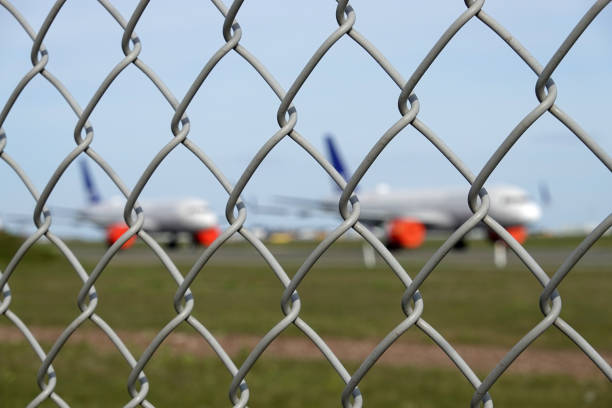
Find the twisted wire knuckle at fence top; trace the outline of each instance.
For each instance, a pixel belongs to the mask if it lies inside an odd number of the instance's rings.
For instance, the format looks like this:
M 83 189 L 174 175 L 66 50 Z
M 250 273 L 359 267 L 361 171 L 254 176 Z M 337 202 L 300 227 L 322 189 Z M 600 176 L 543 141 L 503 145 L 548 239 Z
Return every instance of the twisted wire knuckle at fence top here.
M 235 0 L 229 8 L 219 0 L 211 0 L 223 17 L 222 36 L 225 42 L 206 63 L 183 98 L 178 100 L 159 77 L 139 56 L 143 44 L 134 30 L 150 1 L 141 0 L 127 21 L 108 0 L 98 1 L 123 29 L 121 48 L 125 57 L 114 66 L 83 109 L 60 80 L 45 68 L 50 55 L 42 43 L 66 0 L 58 0 L 51 9 L 38 32 L 34 31 L 14 5 L 6 0 L 0 3 L 32 39 L 31 57 L 32 67 L 17 85 L 0 113 L 0 157 L 16 173 L 35 200 L 34 221 L 37 230 L 25 240 L 0 275 L 0 312 L 18 328 L 42 362 L 36 378 L 41 392 L 27 405 L 33 408 L 49 398 L 59 407 L 70 406 L 54 391 L 57 383 L 53 362 L 70 336 L 88 319 L 106 334 L 131 368 L 127 382 L 129 394 L 125 407 L 154 407 L 146 398 L 149 388 L 145 372 L 147 364 L 165 338 L 184 321 L 193 327 L 215 352 L 232 376 L 229 397 L 234 407 L 245 407 L 250 397 L 246 376 L 270 343 L 289 326 L 294 325 L 314 343 L 346 385 L 340 397 L 344 407 L 360 407 L 364 403 L 358 385 L 381 355 L 409 328 L 417 326 L 442 349 L 475 389 L 470 405 L 492 407 L 493 400 L 488 391 L 509 366 L 536 338 L 553 325 L 571 339 L 594 363 L 608 379 L 612 381 L 612 368 L 588 342 L 561 317 L 561 298 L 556 289 L 578 261 L 612 224 L 612 215 L 607 216 L 567 258 L 551 278 L 518 242 L 489 214 L 489 197 L 484 185 L 492 172 L 528 128 L 547 112 L 568 128 L 608 169 L 612 170 L 612 159 L 571 117 L 555 104 L 557 90 L 552 74 L 576 41 L 609 1 L 597 0 L 580 20 L 549 61 L 543 66 L 502 26 L 483 10 L 484 0 L 466 1 L 466 9 L 449 26 L 407 81 L 390 63 L 355 27 L 356 13 L 346 0 L 338 0 L 335 15 L 339 27 L 324 40 L 286 92 L 258 59 L 239 43 L 244 32 L 236 19 L 244 0 Z M 543 318 L 498 363 L 482 381 L 449 342 L 422 318 L 424 299 L 418 289 L 449 251 L 481 221 L 494 231 L 524 263 L 543 288 L 539 301 Z M 511 131 L 480 171 L 474 174 L 444 142 L 418 118 L 419 100 L 413 90 L 433 62 L 462 27 L 471 19 L 478 19 L 505 42 L 534 73 L 537 104 Z M 359 222 L 360 204 L 354 189 L 377 157 L 400 131 L 410 125 L 434 145 L 471 185 L 467 198 L 473 215 L 446 240 L 412 279 L 378 238 Z M 319 335 L 300 316 L 301 302 L 297 289 L 317 261 L 335 241 L 350 229 L 356 231 L 382 258 L 406 288 L 401 303 L 405 318 L 375 347 L 352 375 Z M 345 36 L 349 37 L 371 57 L 400 89 L 398 100 L 399 119 L 379 138 L 347 182 L 298 130 L 297 109 L 293 101 L 312 71 L 337 41 Z M 325 237 L 291 278 L 263 243 L 244 226 L 248 209 L 239 197 L 258 167 L 281 140 L 289 137 L 324 169 L 342 190 L 339 202 L 339 212 L 344 221 Z M 214 253 L 234 234 L 240 234 L 253 246 L 285 288 L 281 296 L 282 318 L 256 345 L 239 368 L 218 341 L 192 313 L 194 298 L 189 288 Z M 235 184 L 231 184 L 220 169 L 189 137 L 190 122 L 186 112 L 195 95 L 218 63 L 234 51 L 257 72 L 279 99 L 277 118 L 279 128 L 255 154 Z M 181 144 L 205 165 L 228 194 L 225 214 L 230 225 L 201 255 L 186 275 L 182 274 L 158 243 L 143 228 L 145 214 L 137 201 L 145 185 L 168 154 Z M 132 63 L 152 82 L 174 110 L 169 141 L 152 159 L 132 190 L 126 187 L 116 172 L 91 146 L 95 129 L 89 118 L 113 81 Z M 139 236 L 160 260 L 178 287 L 173 301 L 177 315 L 160 330 L 140 357 L 135 357 L 112 328 L 95 312 L 98 302 L 94 284 L 117 252 L 134 235 Z M 87 155 L 98 164 L 127 199 L 124 216 L 129 228 L 104 254 L 89 274 L 68 246 L 50 230 L 53 218 L 44 205 L 64 172 L 81 155 Z M 7 146 L 10 136 L 2 127 L 19 95 L 36 75 L 41 75 L 59 92 L 78 119 L 74 131 L 75 147 L 58 166 L 40 194 L 22 169 L 9 155 Z M 25 323 L 10 308 L 12 295 L 8 282 L 18 264 L 32 246 L 44 236 L 63 254 L 83 283 L 77 299 L 80 313 L 63 331 L 46 353 Z

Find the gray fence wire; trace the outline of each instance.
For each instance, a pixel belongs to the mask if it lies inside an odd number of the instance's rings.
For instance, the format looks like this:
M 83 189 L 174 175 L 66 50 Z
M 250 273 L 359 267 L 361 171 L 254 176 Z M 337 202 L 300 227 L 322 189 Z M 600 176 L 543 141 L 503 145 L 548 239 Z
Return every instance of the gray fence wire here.
M 222 33 L 225 42 L 205 64 L 183 99 L 177 99 L 160 78 L 139 56 L 142 41 L 134 31 L 149 1 L 141 0 L 128 20 L 107 0 L 98 1 L 124 30 L 121 47 L 125 57 L 116 64 L 83 109 L 60 80 L 45 68 L 49 57 L 43 42 L 65 0 L 57 0 L 38 31 L 34 30 L 11 2 L 0 0 L 1 4 L 22 27 L 33 41 L 30 55 L 32 68 L 17 85 L 0 112 L 1 127 L 21 93 L 35 76 L 41 75 L 59 92 L 78 119 L 74 132 L 75 147 L 57 167 L 40 194 L 16 161 L 7 152 L 8 134 L 0 127 L 0 156 L 21 180 L 36 202 L 34 213 L 36 232 L 28 236 L 0 275 L 1 300 L 0 312 L 18 328 L 42 362 L 36 379 L 41 392 L 27 405 L 34 408 L 50 398 L 59 408 L 70 406 L 54 391 L 58 381 L 52 364 L 70 337 L 87 319 L 101 329 L 132 368 L 127 381 L 130 400 L 124 407 L 154 407 L 146 398 L 150 387 L 144 370 L 164 339 L 185 320 L 211 347 L 233 377 L 229 389 L 229 397 L 234 407 L 246 407 L 250 394 L 245 377 L 271 342 L 289 326 L 294 325 L 315 344 L 346 385 L 341 396 L 343 407 L 361 407 L 363 402 L 359 384 L 379 358 L 404 332 L 415 326 L 432 339 L 449 357 L 475 389 L 469 406 L 493 407 L 493 400 L 488 391 L 519 355 L 539 336 L 553 326 L 570 338 L 593 362 L 607 379 L 612 380 L 612 368 L 588 342 L 561 317 L 562 303 L 557 288 L 579 260 L 612 224 L 612 214 L 607 216 L 567 258 L 550 277 L 521 245 L 489 214 L 489 197 L 484 185 L 492 172 L 528 128 L 547 112 L 568 128 L 608 169 L 612 170 L 612 159 L 571 117 L 555 104 L 557 89 L 552 75 L 576 41 L 611 0 L 597 0 L 585 14 L 546 64 L 539 63 L 516 38 L 483 9 L 484 0 L 466 1 L 466 9 L 450 25 L 407 81 L 373 44 L 354 28 L 356 13 L 346 0 L 338 1 L 335 15 L 338 25 L 315 52 L 288 89 L 284 90 L 263 64 L 240 43 L 243 32 L 236 17 L 244 1 L 236 0 L 228 7 L 219 0 L 211 0 L 223 17 Z M 451 249 L 481 221 L 492 229 L 524 263 L 542 287 L 539 303 L 543 318 L 498 363 L 482 381 L 450 343 L 421 317 L 425 300 L 418 289 Z M 537 104 L 514 128 L 480 170 L 474 174 L 419 117 L 419 99 L 413 90 L 433 62 L 462 27 L 475 18 L 501 38 L 534 73 Z M 411 277 L 381 242 L 359 222 L 360 204 L 354 189 L 378 156 L 398 132 L 411 125 L 436 147 L 471 185 L 468 198 L 473 215 L 447 239 L 415 276 Z M 301 302 L 297 289 L 317 261 L 333 243 L 350 229 L 356 231 L 384 260 L 406 288 L 401 303 L 406 318 L 387 334 L 354 373 L 350 373 L 314 329 L 300 317 Z M 397 121 L 378 139 L 347 183 L 328 162 L 297 130 L 297 109 L 293 101 L 312 71 L 337 41 L 347 35 L 365 50 L 399 88 Z M 344 220 L 315 249 L 291 278 L 264 244 L 244 226 L 248 209 L 239 197 L 258 167 L 279 142 L 288 136 L 329 174 L 342 190 L 338 209 Z M 194 299 L 189 288 L 213 254 L 234 234 L 240 234 L 255 248 L 285 288 L 281 297 L 283 317 L 259 342 L 241 365 L 237 366 L 208 329 L 192 313 Z M 189 138 L 190 124 L 186 111 L 203 83 L 219 62 L 230 53 L 236 53 L 250 65 L 277 95 L 279 102 L 277 117 L 279 128 L 255 154 L 237 182 L 233 186 L 211 159 Z M 184 277 L 160 245 L 142 229 L 145 215 L 137 201 L 145 185 L 168 154 L 180 145 L 191 151 L 212 174 L 228 194 L 225 214 L 230 225 L 201 255 Z M 157 87 L 175 112 L 171 122 L 172 138 L 152 159 L 132 190 L 128 189 L 114 170 L 90 145 L 95 135 L 90 117 L 112 82 L 132 63 Z M 174 299 L 175 316 L 156 336 L 141 356 L 134 356 L 113 329 L 96 312 L 98 301 L 94 285 L 123 244 L 134 235 L 139 236 L 159 258 L 178 287 Z M 64 172 L 82 154 L 93 159 L 127 198 L 124 214 L 129 230 L 107 250 L 89 274 L 68 246 L 49 230 L 53 219 L 45 204 Z M 83 283 L 77 299 L 80 313 L 64 330 L 49 350 L 45 351 L 27 326 L 10 308 L 12 296 L 8 281 L 26 252 L 44 236 L 63 254 Z

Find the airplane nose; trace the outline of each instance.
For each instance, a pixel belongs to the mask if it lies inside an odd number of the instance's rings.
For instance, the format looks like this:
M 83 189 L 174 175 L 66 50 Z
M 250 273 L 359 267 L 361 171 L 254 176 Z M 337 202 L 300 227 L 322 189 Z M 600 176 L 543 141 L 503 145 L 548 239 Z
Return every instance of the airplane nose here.
M 201 214 L 200 217 L 200 222 L 208 226 L 217 224 L 217 216 L 213 213 L 209 213 L 205 214 Z
M 531 223 L 535 222 L 539 220 L 542 214 L 542 211 L 539 205 L 535 203 L 531 203 L 527 205 L 526 205 L 524 209 L 523 215 L 525 219 L 525 223 Z

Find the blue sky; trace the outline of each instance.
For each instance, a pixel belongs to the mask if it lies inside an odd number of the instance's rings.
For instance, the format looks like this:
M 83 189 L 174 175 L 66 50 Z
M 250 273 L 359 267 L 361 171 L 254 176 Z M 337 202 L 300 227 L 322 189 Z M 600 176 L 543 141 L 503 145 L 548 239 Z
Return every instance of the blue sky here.
M 476 173 L 515 125 L 538 104 L 534 91 L 536 75 L 492 32 L 475 18 L 459 32 L 415 88 L 421 104 L 419 118 L 438 134 Z M 397 103 L 399 89 L 358 45 L 348 37 L 340 40 L 327 54 L 294 100 L 299 114 L 296 128 L 317 147 L 323 148 L 322 134 L 334 133 L 352 170 L 385 130 L 399 118 Z M 539 182 L 547 182 L 553 198 L 540 223 L 540 227 L 560 228 L 598 222 L 611 212 L 612 178 L 609 171 L 562 125 L 547 113 L 524 135 L 492 175 L 488 184 L 517 184 L 536 196 Z M 235 53 L 227 55 L 208 78 L 187 111 L 191 121 L 191 135 L 233 182 L 237 180 L 256 150 L 279 128 L 276 122 L 277 98 L 250 66 Z M 96 133 L 92 146 L 114 167 L 130 188 L 153 157 L 171 137 L 170 124 L 173 112 L 156 88 L 136 67 L 130 66 L 116 80 L 90 117 Z M 153 68 L 180 100 L 208 59 L 222 44 L 222 17 L 210 3 L 190 1 L 166 2 L 152 1 L 135 29 L 143 44 L 140 58 Z M 243 29 L 242 44 L 262 61 L 286 90 L 322 41 L 337 27 L 334 15 L 335 2 L 318 0 L 306 2 L 246 1 L 237 17 Z M 67 2 L 44 40 L 50 56 L 47 69 L 60 78 L 83 108 L 109 71 L 122 59 L 120 27 L 96 1 Z M 607 7 L 585 33 L 552 76 L 559 87 L 557 104 L 574 118 L 608 153 L 612 152 L 612 134 L 609 120 L 612 90 L 612 7 Z M 74 148 L 73 134 L 76 118 L 59 94 L 40 75 L 29 83 L 3 125 L 8 137 L 7 152 L 20 163 L 40 191 L 59 162 Z M 463 1 L 391 2 L 353 1 L 357 29 L 376 45 L 407 79 L 443 31 L 465 8 Z M 361 182 L 365 190 L 383 182 L 395 188 L 443 187 L 466 184 L 455 169 L 416 131 L 408 127 L 395 138 Z M 483 8 L 518 38 L 542 64 L 546 63 L 591 3 L 567 1 L 520 2 L 488 1 Z M 277 194 L 321 198 L 331 193 L 329 178 L 292 141 L 282 141 L 261 166 L 246 189 L 244 197 L 270 203 Z M 199 196 L 208 200 L 215 211 L 222 215 L 227 195 L 194 156 L 180 145 L 165 161 L 144 189 L 142 197 Z M 30 68 L 31 40 L 6 11 L 0 7 L 0 101 L 3 105 L 19 80 Z M 35 203 L 5 163 L 0 163 L 0 213 L 31 213 Z M 49 206 L 77 208 L 86 204 L 77 165 L 70 167 L 50 197 Z M 18 1 L 17 7 L 37 31 L 53 1 Z M 250 213 L 249 223 L 330 225 L 329 219 L 287 220 Z M 93 174 L 104 198 L 119 193 L 97 168 Z M 56 224 L 55 230 L 67 234 L 91 234 L 91 230 Z M 115 5 L 127 19 L 138 2 L 120 1 Z

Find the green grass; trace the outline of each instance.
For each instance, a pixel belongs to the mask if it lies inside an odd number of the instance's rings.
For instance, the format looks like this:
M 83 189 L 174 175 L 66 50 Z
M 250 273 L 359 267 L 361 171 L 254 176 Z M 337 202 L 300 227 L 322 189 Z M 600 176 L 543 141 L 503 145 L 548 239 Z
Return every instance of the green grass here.
M 480 249 L 476 247 L 464 254 L 457 254 L 441 263 L 421 287 L 425 307 L 423 317 L 452 342 L 510 346 L 543 318 L 537 304 L 541 287 L 525 267 L 514 259 L 504 271 L 495 269 L 489 260 L 479 260 L 479 254 L 489 256 L 489 248 Z M 342 337 L 382 337 L 404 318 L 399 305 L 404 288 L 392 272 L 381 263 L 375 269 L 365 269 L 361 263 L 360 246 L 341 243 L 321 259 L 298 288 L 302 301 L 301 316 L 321 334 Z M 196 301 L 194 314 L 215 333 L 236 332 L 262 335 L 281 319 L 280 300 L 283 287 L 261 259 L 255 255 L 243 262 L 234 262 L 234 255 L 247 248 L 240 244 L 220 251 L 201 272 L 192 287 Z M 96 283 L 99 299 L 98 313 L 117 329 L 158 330 L 175 315 L 171 302 L 177 285 L 151 254 L 138 247 L 143 259 L 137 260 L 129 250 L 115 258 Z M 37 326 L 64 327 L 77 316 L 76 297 L 82 283 L 63 256 L 49 254 L 49 247 L 35 248 L 34 257 L 26 256 L 9 281 L 13 294 L 11 307 L 27 324 Z M 594 346 L 609 349 L 612 321 L 609 317 L 609 295 L 612 291 L 610 264 L 589 263 L 588 259 L 576 267 L 559 288 L 563 298 L 562 317 L 579 330 Z M 536 342 L 535 347 L 575 348 L 573 344 L 553 327 Z M 434 248 L 402 256 L 402 264 L 411 276 L 415 275 Z M 426 341 L 426 337 L 415 328 L 405 333 L 407 338 Z M 294 258 L 283 263 L 291 276 L 300 265 Z M 556 264 L 542 264 L 551 274 L 563 259 L 555 259 Z M 557 248 L 561 255 L 571 252 L 572 246 L 565 244 Z M 184 275 L 190 268 L 185 260 L 177 264 Z M 305 255 L 311 247 L 287 247 Z M 543 243 L 538 241 L 534 254 L 536 260 Z M 606 239 L 599 250 L 606 250 L 608 243 Z M 84 265 L 90 272 L 94 263 Z M 4 317 L 0 324 L 9 324 Z
M 299 362 L 263 357 L 247 377 L 251 395 L 249 407 L 325 407 L 340 406 L 339 398 L 344 384 L 326 362 L 308 361 Z M 360 387 L 364 396 L 365 407 L 448 408 L 468 405 L 474 390 L 458 372 L 440 369 L 419 369 L 408 367 L 376 366 L 364 379 Z M 231 377 L 219 361 L 211 357 L 199 358 L 186 354 L 176 354 L 162 348 L 148 365 L 146 371 L 150 384 L 149 400 L 159 407 L 181 406 L 208 407 L 230 406 L 227 395 Z M 58 376 L 57 392 L 72 406 L 101 407 L 121 406 L 129 400 L 125 384 L 129 371 L 128 366 L 117 353 L 95 350 L 87 346 L 69 344 L 61 353 L 54 366 Z M 504 376 L 491 391 L 496 407 L 530 406 L 567 408 L 612 406 L 612 387 L 604 380 L 578 380 L 558 375 L 552 376 L 516 375 L 511 373 Z M 0 352 L 4 362 L 0 374 L 0 396 L 3 407 L 23 407 L 39 392 L 34 377 L 40 364 L 24 345 L 0 344 Z M 42 407 L 55 406 L 47 401 Z M 237 360 L 242 361 L 246 355 L 240 355 Z M 353 364 L 349 370 L 357 368 Z
M 450 254 L 425 282 L 421 290 L 425 306 L 423 317 L 452 343 L 475 344 L 509 347 L 542 319 L 537 303 L 541 287 L 525 267 L 511 255 L 508 268 L 497 271 L 491 264 L 491 247 L 477 241 L 468 252 Z M 380 261 L 375 269 L 363 268 L 359 244 L 340 241 L 321 259 L 298 288 L 303 305 L 300 315 L 322 336 L 380 339 L 404 318 L 399 305 L 404 286 Z M 283 287 L 249 245 L 233 244 L 220 250 L 201 272 L 192 287 L 196 301 L 193 314 L 215 334 L 234 333 L 262 335 L 283 317 L 279 305 Z M 153 255 L 140 244 L 133 250 L 122 252 L 109 265 L 96 284 L 99 297 L 98 313 L 117 330 L 157 332 L 175 315 L 171 302 L 177 286 Z M 67 261 L 50 246 L 40 244 L 31 249 L 10 278 L 12 297 L 10 308 L 30 326 L 64 328 L 79 314 L 75 300 L 82 283 Z M 325 362 L 295 361 L 263 357 L 248 378 L 252 396 L 249 407 L 289 407 L 338 406 L 343 383 Z M 375 365 L 361 386 L 368 407 L 446 407 L 467 406 L 473 390 L 456 370 Z M 146 369 L 151 384 L 150 398 L 158 406 L 187 406 L 210 407 L 228 406 L 227 394 L 230 378 L 223 366 L 214 358 L 180 354 L 162 346 Z M 611 350 L 612 321 L 609 314 L 611 238 L 606 237 L 581 261 L 559 288 L 563 298 L 562 316 L 599 349 Z M 73 406 L 101 407 L 120 406 L 127 401 L 125 382 L 130 369 L 114 351 L 93 349 L 86 343 L 68 343 L 54 364 L 59 376 L 58 392 Z M 560 375 L 521 375 L 506 373 L 492 391 L 496 406 L 599 407 L 612 406 L 612 386 L 602 377 L 582 381 Z M 0 344 L 0 407 L 22 407 L 38 393 L 34 376 L 40 364 L 26 342 Z M 579 242 L 580 238 L 538 238 L 530 241 L 527 247 L 550 275 Z M 304 258 L 315 246 L 314 242 L 270 247 L 291 276 Z M 430 241 L 418 251 L 397 254 L 404 268 L 413 277 L 441 242 Z M 532 347 L 576 350 L 574 344 L 553 328 L 546 332 Z M 89 272 L 105 248 L 95 244 L 70 243 Z M 4 269 L 22 240 L 0 234 L 0 269 Z M 198 252 L 171 253 L 183 275 L 187 272 Z M 413 327 L 402 338 L 428 343 L 426 336 Z M 7 318 L 0 315 L 0 326 L 11 326 Z M 294 327 L 286 335 L 298 335 Z M 192 331 L 185 324 L 178 329 Z M 244 352 L 235 361 L 244 361 Z M 42 407 L 53 406 L 48 400 Z
M 0 270 L 3 270 L 13 256 L 25 240 L 0 231 Z M 27 254 L 27 262 L 40 262 L 53 261 L 57 256 L 49 246 L 37 244 L 30 249 Z

